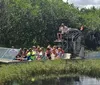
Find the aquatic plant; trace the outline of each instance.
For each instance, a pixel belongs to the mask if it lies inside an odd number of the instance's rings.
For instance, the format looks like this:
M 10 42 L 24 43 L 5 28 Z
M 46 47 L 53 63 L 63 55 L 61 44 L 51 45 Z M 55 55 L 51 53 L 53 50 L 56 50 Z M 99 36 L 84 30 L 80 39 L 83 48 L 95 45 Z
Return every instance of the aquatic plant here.
M 59 60 L 50 61 L 52 60 L 43 61 L 36 61 L 24 63 L 18 63 L 6 65 L 1 65 L 0 72 L 0 82 L 10 81 L 15 80 L 22 81 L 26 79 L 27 80 L 34 77 L 42 75 L 43 77 L 46 76 L 53 74 L 56 75 L 67 74 L 71 74 L 71 73 L 75 74 L 86 75 L 94 77 L 100 77 L 100 65 L 99 67 L 100 63 L 100 60 L 94 59 L 96 60 L 88 60 L 90 59 L 86 60 L 64 60 L 59 59 Z

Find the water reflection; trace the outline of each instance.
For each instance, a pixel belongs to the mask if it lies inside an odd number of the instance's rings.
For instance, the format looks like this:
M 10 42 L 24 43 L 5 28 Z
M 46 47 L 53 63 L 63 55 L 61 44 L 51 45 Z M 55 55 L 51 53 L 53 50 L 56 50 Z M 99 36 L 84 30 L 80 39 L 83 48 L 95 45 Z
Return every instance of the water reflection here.
M 85 77 L 80 77 L 80 84 L 75 84 L 78 85 L 100 85 L 100 79 L 93 78 Z
M 24 80 L 26 81 L 15 82 L 15 80 L 12 84 L 11 82 L 5 84 L 8 85 L 100 85 L 100 80 L 96 79 L 97 78 L 83 77 L 62 77 L 60 78 L 46 79 L 42 80 L 38 80 L 34 81 L 35 82 Z
M 100 58 L 100 52 L 93 52 L 88 54 L 87 54 L 85 58 L 92 59 L 96 58 Z

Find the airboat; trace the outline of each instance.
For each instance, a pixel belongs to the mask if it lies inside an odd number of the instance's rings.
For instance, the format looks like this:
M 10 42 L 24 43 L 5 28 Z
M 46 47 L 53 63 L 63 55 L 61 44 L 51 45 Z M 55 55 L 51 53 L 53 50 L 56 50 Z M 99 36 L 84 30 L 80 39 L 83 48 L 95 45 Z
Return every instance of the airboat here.
M 84 49 L 84 37 L 81 31 L 79 30 L 74 28 L 70 28 L 70 30 L 69 30 L 65 33 L 62 35 L 62 39 L 59 41 L 60 40 L 56 41 L 58 40 L 54 41 L 55 43 L 58 47 L 62 47 L 63 51 L 64 49 L 65 55 L 65 59 L 67 59 L 68 57 L 68 60 L 70 55 L 70 59 L 78 57 L 80 58 L 84 58 L 85 54 Z
M 83 35 L 81 31 L 77 29 L 71 29 L 69 30 L 68 31 L 68 32 L 63 34 L 62 39 L 61 41 L 57 40 L 59 41 L 55 41 L 55 42 L 58 47 L 62 47 L 62 49 L 63 49 L 65 53 L 64 52 L 65 57 L 63 58 L 68 59 L 76 58 L 77 56 L 81 58 L 84 58 L 84 39 Z M 20 61 L 15 59 L 17 55 L 20 51 L 20 49 L 16 49 L 8 48 L 0 47 L 0 62 L 3 63 L 13 63 L 22 62 L 24 61 Z

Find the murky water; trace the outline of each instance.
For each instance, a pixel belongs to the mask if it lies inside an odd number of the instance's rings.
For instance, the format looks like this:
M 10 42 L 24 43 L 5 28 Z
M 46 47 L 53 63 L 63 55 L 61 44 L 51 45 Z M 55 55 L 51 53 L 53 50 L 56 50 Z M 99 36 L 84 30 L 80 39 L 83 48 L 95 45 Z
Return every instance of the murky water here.
M 93 53 L 88 53 L 85 58 L 90 59 L 95 59 L 99 58 L 100 60 L 100 52 L 91 52 Z
M 33 80 L 35 79 L 31 80 L 30 78 L 30 80 L 16 81 L 15 80 L 11 82 L 7 82 L 3 85 L 100 85 L 100 79 L 87 77 L 83 76 L 78 76 L 80 77 L 76 76 L 78 77 L 60 77 L 49 79 L 45 79 Z M 100 60 L 100 52 L 93 52 L 91 53 L 90 53 L 87 55 L 86 56 L 87 59 L 95 59 L 99 58 Z
M 11 82 L 13 83 L 10 82 L 5 84 L 8 85 L 100 85 L 100 79 L 93 78 L 87 77 L 62 77 L 60 78 L 46 79 L 42 80 L 28 81 L 26 80 L 18 82 L 20 83 L 16 82 Z

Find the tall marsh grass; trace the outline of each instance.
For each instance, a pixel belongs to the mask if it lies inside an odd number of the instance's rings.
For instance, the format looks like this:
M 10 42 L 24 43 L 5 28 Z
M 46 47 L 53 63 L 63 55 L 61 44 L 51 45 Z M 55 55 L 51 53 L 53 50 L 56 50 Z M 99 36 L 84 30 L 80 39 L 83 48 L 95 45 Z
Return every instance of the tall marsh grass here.
M 24 63 L 20 63 L 7 65 L 2 65 L 0 68 L 0 82 L 11 81 L 15 79 L 15 80 L 19 80 L 21 81 L 27 79 L 28 79 L 34 76 L 34 77 L 37 76 L 42 75 L 47 76 L 53 74 L 57 75 L 60 74 L 68 74 L 73 73 L 75 74 L 86 75 L 94 77 L 100 77 L 100 60 L 94 59 L 96 60 L 59 60 L 49 61 L 51 60 L 43 61 L 36 61 Z

